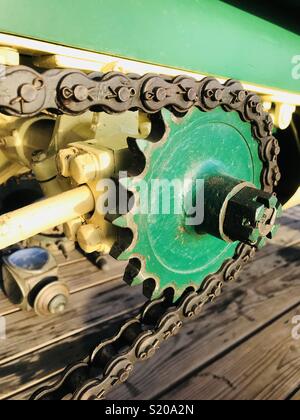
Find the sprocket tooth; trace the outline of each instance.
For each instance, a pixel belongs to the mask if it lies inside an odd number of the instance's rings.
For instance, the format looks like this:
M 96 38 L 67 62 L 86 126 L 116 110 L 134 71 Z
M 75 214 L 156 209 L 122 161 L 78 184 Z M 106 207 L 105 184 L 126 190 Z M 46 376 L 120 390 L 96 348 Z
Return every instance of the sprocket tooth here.
M 119 184 L 124 188 L 128 190 L 132 187 L 133 183 L 133 179 L 128 177 L 123 177 L 125 178 L 119 178 Z
M 160 298 L 163 294 L 164 290 L 161 290 L 158 284 L 156 282 L 156 286 L 151 295 L 151 300 L 155 300 Z
M 126 216 L 121 216 L 117 218 L 111 223 L 114 225 L 114 226 L 122 228 L 127 228 L 129 227 L 128 220 Z
M 138 286 L 142 284 L 143 284 L 144 280 L 143 276 L 140 274 L 139 274 L 133 278 L 130 283 L 131 286 Z
M 122 252 L 118 255 L 117 260 L 122 261 L 127 261 L 131 258 L 132 252 L 130 251 L 126 250 Z
M 182 297 L 183 291 L 179 289 L 173 288 L 174 292 L 173 301 L 176 302 Z
M 150 149 L 151 147 L 151 143 L 149 141 L 142 139 L 136 139 L 136 144 L 139 150 L 144 154 L 145 154 L 145 153 L 149 147 Z

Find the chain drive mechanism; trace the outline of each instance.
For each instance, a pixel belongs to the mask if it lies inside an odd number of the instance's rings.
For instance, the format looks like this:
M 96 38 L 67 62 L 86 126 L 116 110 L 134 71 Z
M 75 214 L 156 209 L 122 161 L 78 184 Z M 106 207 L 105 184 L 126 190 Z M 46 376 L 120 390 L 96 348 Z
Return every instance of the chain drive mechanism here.
M 5 76 L 0 79 L 0 112 L 9 115 L 23 117 L 31 117 L 46 111 L 59 115 L 64 114 L 76 116 L 90 110 L 94 112 L 105 112 L 111 114 L 140 110 L 148 114 L 154 114 L 166 108 L 177 116 L 183 117 L 191 108 L 196 107 L 203 112 L 211 111 L 220 106 L 227 112 L 234 111 L 238 112 L 242 120 L 251 123 L 253 137 L 258 141 L 260 157 L 264 166 L 261 182 L 265 192 L 271 193 L 280 180 L 280 173 L 276 158 L 280 151 L 278 143 L 272 134 L 273 124 L 271 116 L 263 110 L 259 96 L 250 92 L 245 91 L 239 82 L 229 79 L 224 85 L 209 76 L 200 81 L 184 76 L 173 77 L 151 74 L 141 76 L 134 74 L 124 74 L 115 72 L 86 74 L 80 71 L 68 70 L 51 70 L 41 74 L 30 68 L 19 66 L 5 68 Z M 226 261 L 218 272 L 206 278 L 198 291 L 188 291 L 175 303 L 165 298 L 148 302 L 141 310 L 137 316 L 127 321 L 112 338 L 100 343 L 87 358 L 66 368 L 60 380 L 50 386 L 40 389 L 31 397 L 35 400 L 71 399 L 76 400 L 103 399 L 112 388 L 128 379 L 136 363 L 151 358 L 163 343 L 178 333 L 185 323 L 197 317 L 206 302 L 210 302 L 219 296 L 225 284 L 236 279 L 242 268 L 255 254 L 256 248 L 249 245 L 240 244 L 233 259 Z

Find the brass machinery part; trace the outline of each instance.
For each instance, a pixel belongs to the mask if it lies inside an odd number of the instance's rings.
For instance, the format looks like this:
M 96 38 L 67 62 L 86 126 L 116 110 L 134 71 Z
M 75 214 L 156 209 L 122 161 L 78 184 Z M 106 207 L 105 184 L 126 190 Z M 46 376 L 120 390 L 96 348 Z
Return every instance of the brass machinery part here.
M 141 112 L 129 112 L 116 116 L 88 112 L 77 118 L 66 116 L 55 117 L 46 114 L 38 117 L 21 119 L 14 117 L 1 116 L 0 133 L 1 137 L 0 146 L 4 162 L 19 165 L 22 171 L 32 171 L 39 182 L 46 197 L 54 199 L 44 201 L 1 217 L 0 238 L 0 248 L 4 248 L 14 243 L 25 240 L 32 236 L 63 223 L 64 232 L 70 241 L 78 241 L 82 249 L 87 253 L 98 252 L 108 254 L 115 240 L 115 228 L 105 220 L 103 215 L 98 212 L 95 204 L 103 192 L 98 190 L 98 184 L 101 179 L 110 177 L 123 167 L 127 154 L 127 137 L 147 138 L 151 130 L 151 124 L 146 115 Z
M 45 249 L 51 253 L 55 257 L 62 255 L 67 259 L 68 259 L 71 252 L 75 250 L 75 242 L 72 240 L 70 240 L 64 236 L 63 225 L 54 228 L 49 231 L 37 235 L 21 243 L 22 248 L 37 247 Z
M 40 248 L 35 247 L 33 248 L 21 249 L 16 251 L 9 255 L 3 257 L 2 272 L 4 290 L 11 302 L 17 305 L 24 311 L 30 311 L 34 310 L 37 315 L 42 316 L 56 315 L 62 313 L 65 309 L 67 305 L 69 297 L 69 290 L 66 284 L 65 284 L 58 279 L 58 269 L 57 264 L 53 256 L 48 252 Z M 42 264 L 40 261 L 35 265 L 36 260 L 42 260 Z
M 242 267 L 251 257 L 255 253 L 255 249 L 247 245 L 241 245 L 233 259 L 226 261 L 224 265 L 220 271 L 207 278 L 202 288 L 197 291 L 189 291 L 174 305 L 166 300 L 152 302 L 145 308 L 138 318 L 134 318 L 122 326 L 121 332 L 108 341 L 108 346 L 114 345 L 119 340 L 124 342 L 125 334 L 128 341 L 128 351 L 124 353 L 124 347 L 115 347 L 117 352 L 112 355 L 106 352 L 105 343 L 101 343 L 94 351 L 87 363 L 83 362 L 72 366 L 72 374 L 69 370 L 64 373 L 64 378 L 59 383 L 38 392 L 34 398 L 44 397 L 54 391 L 61 390 L 65 391 L 64 385 L 74 379 L 79 367 L 82 373 L 83 387 L 74 390 L 80 400 L 82 397 L 95 398 L 101 398 L 113 385 L 119 382 L 116 378 L 125 381 L 128 376 L 124 375 L 132 370 L 134 364 L 139 360 L 145 360 L 154 353 L 147 350 L 152 344 L 152 339 L 155 338 L 154 349 L 160 346 L 164 340 L 176 334 L 182 326 L 184 321 L 196 315 L 205 302 L 212 300 L 219 295 L 225 282 L 235 277 Z M 241 90 L 242 88 L 238 82 L 230 81 L 221 88 L 215 80 L 206 80 L 201 85 L 198 106 L 207 111 L 217 106 L 225 105 L 232 110 L 239 109 L 244 112 L 243 117 L 252 122 L 255 134 L 260 141 L 260 153 L 266 157 L 263 175 L 265 190 L 270 192 L 280 176 L 278 168 L 274 162 L 274 158 L 277 154 L 276 140 L 271 136 L 272 128 L 270 117 L 262 112 L 258 98 Z M 101 367 L 105 366 L 105 370 L 101 369 L 101 374 L 93 379 L 85 377 L 85 372 L 90 376 L 92 364 L 95 360 L 100 361 Z M 174 95 L 172 104 L 181 105 L 182 95 L 177 95 L 176 83 L 166 78 L 163 82 L 169 85 L 173 82 L 172 89 Z M 213 99 L 210 93 L 215 93 L 207 87 L 211 83 L 217 87 L 216 92 L 223 90 L 227 93 L 220 98 L 219 94 Z M 152 95 L 143 96 L 141 91 L 135 91 L 139 93 L 138 98 L 151 102 Z M 164 108 L 166 104 L 161 100 L 162 104 L 152 104 L 156 110 Z M 143 318 L 148 308 L 155 318 Z M 151 311 L 155 305 L 163 305 L 160 311 Z M 131 83 L 137 83 L 137 79 L 132 75 Z M 105 361 L 101 359 L 99 352 L 106 357 Z M 72 388 L 71 397 L 76 399 Z M 134 322 L 137 327 L 131 329 Z M 191 91 L 188 99 L 193 96 Z M 80 188 L 89 188 L 85 185 Z M 162 83 L 161 78 L 156 78 Z M 98 374 L 97 366 L 95 375 Z M 151 342 L 148 341 L 151 334 Z M 123 353 L 118 352 L 119 348 Z M 147 102 L 147 106 L 152 105 Z
M 88 186 L 82 186 L 71 190 L 64 192 L 59 195 L 43 200 L 4 215 L 0 216 L 0 249 L 4 249 L 14 244 L 25 240 L 44 231 L 48 230 L 56 226 L 91 212 L 95 207 L 94 197 Z
M 286 210 L 293 207 L 300 205 L 300 186 L 299 188 L 295 194 L 284 206 L 284 210 Z

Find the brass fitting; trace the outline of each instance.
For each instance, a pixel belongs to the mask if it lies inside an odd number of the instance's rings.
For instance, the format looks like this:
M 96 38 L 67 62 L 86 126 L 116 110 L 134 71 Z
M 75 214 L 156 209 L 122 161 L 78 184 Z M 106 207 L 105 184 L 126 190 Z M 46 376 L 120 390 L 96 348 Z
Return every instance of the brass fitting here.
M 113 156 L 113 151 L 99 147 L 91 142 L 87 143 L 77 143 L 66 149 L 59 151 L 57 158 L 57 167 L 59 174 L 65 177 L 69 177 L 73 179 L 77 185 L 87 184 L 101 178 L 101 177 L 109 168 L 113 166 L 114 161 Z
M 58 173 L 62 176 L 66 178 L 70 177 L 70 163 L 73 158 L 78 155 L 78 150 L 74 147 L 68 147 L 70 148 L 63 149 L 59 151 L 56 158 L 56 162 Z
M 104 243 L 104 238 L 101 231 L 100 227 L 92 224 L 87 224 L 82 226 L 78 230 L 77 235 L 77 239 L 80 246 L 86 253 L 90 253 L 98 251 L 104 254 L 108 254 L 110 250 L 110 247 Z
M 69 298 L 69 289 L 63 282 L 59 281 L 57 276 L 58 270 L 57 264 L 53 256 L 46 250 L 36 247 L 19 250 L 10 255 L 3 257 L 2 273 L 4 290 L 12 303 L 17 305 L 22 309 L 26 311 L 30 311 L 34 310 L 37 315 L 42 316 L 48 316 L 62 313 L 65 309 Z
M 284 130 L 289 127 L 291 123 L 293 115 L 296 110 L 296 106 L 288 104 L 281 103 L 277 103 L 275 106 L 275 111 L 273 115 L 272 115 L 274 119 L 274 125 L 282 130 Z
M 91 182 L 97 180 L 100 174 L 107 169 L 111 165 L 112 159 L 112 154 L 107 151 L 103 150 L 99 150 L 95 149 L 92 153 L 88 152 L 86 153 L 80 154 L 73 158 L 70 163 L 70 174 L 74 181 L 79 185 Z
M 0 64 L 3 65 L 12 66 L 16 66 L 20 64 L 19 53 L 16 49 L 7 47 L 0 47 Z
M 81 217 L 77 218 L 65 223 L 63 226 L 64 233 L 67 238 L 72 241 L 76 241 L 77 237 L 77 233 L 79 229 L 84 223 L 84 218 L 79 218 Z

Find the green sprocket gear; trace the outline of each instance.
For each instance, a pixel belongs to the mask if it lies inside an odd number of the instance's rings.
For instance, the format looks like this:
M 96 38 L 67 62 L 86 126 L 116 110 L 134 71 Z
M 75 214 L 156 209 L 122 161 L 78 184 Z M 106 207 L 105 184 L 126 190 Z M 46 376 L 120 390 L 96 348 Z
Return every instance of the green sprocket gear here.
M 141 198 L 145 193 L 145 186 L 149 187 L 147 192 L 149 201 L 151 200 L 149 191 L 153 189 L 153 180 L 165 180 L 169 181 L 189 179 L 202 179 L 219 174 L 244 180 L 261 190 L 261 175 L 263 166 L 259 156 L 259 144 L 252 136 L 250 123 L 242 122 L 237 113 L 228 113 L 219 108 L 210 113 L 204 113 L 194 110 L 180 120 L 164 109 L 162 116 L 165 123 L 165 133 L 157 143 L 144 140 L 132 140 L 145 158 L 145 166 L 143 172 L 137 176 L 121 180 L 122 185 L 132 192 L 135 199 L 135 205 L 140 204 Z M 180 214 L 164 214 L 163 207 L 165 196 L 162 188 L 153 203 L 159 211 L 155 213 L 145 214 L 135 213 L 134 209 L 114 221 L 114 225 L 132 230 L 133 239 L 128 248 L 117 259 L 130 261 L 126 276 L 127 281 L 132 285 L 145 284 L 146 295 L 154 299 L 160 297 L 167 289 L 173 291 L 175 301 L 189 287 L 198 289 L 207 276 L 218 271 L 224 262 L 233 257 L 240 242 L 236 241 L 228 242 L 204 232 L 197 232 L 193 226 L 187 226 L 185 222 L 186 214 L 184 207 Z M 171 192 L 171 204 L 182 198 L 174 195 L 179 192 L 174 188 Z

